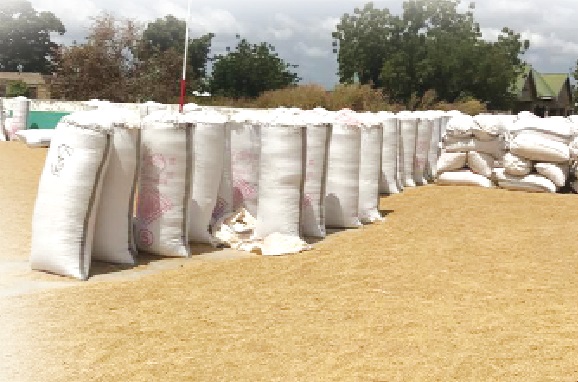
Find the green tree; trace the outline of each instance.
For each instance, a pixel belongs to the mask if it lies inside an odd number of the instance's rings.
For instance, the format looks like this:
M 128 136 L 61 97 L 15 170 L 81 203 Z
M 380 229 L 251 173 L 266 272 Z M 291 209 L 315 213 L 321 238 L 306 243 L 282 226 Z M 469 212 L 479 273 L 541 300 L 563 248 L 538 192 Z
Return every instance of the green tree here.
M 295 67 L 282 60 L 274 51 L 274 47 L 264 42 L 257 44 L 251 44 L 245 39 L 240 39 L 234 51 L 227 54 L 216 56 L 209 84 L 212 94 L 236 98 L 248 97 L 255 98 L 265 91 L 283 88 L 295 84 L 300 80 L 296 73 L 289 70 L 290 67 Z
M 486 101 L 492 108 L 507 108 L 512 100 L 511 89 L 523 67 L 520 57 L 529 46 L 528 41 L 521 41 L 520 35 L 505 27 L 497 42 L 487 42 L 482 39 L 479 26 L 474 17 L 475 4 L 471 2 L 465 12 L 459 12 L 460 0 L 405 0 L 402 16 L 391 15 L 387 9 L 378 10 L 370 2 L 362 9 L 355 9 L 353 16 L 345 14 L 332 36 L 340 42 L 338 59 L 341 82 L 350 82 L 354 73 L 358 73 L 361 83 L 381 87 L 392 100 L 409 104 L 411 100 L 422 97 L 429 90 L 434 90 L 440 100 L 448 102 L 473 97 Z
M 61 21 L 52 12 L 37 12 L 28 0 L 3 0 L 0 6 L 0 70 L 15 72 L 21 64 L 24 71 L 33 72 L 50 73 L 53 69 L 53 50 L 58 46 L 51 39 L 50 32 L 57 32 L 61 35 L 65 33 L 65 29 Z
M 29 94 L 29 88 L 27 84 L 23 81 L 19 80 L 17 81 L 13 81 L 9 82 L 6 91 L 6 96 L 9 97 L 16 97 L 23 96 L 27 97 Z
M 178 19 L 171 15 L 168 15 L 163 18 L 156 19 L 154 22 L 149 23 L 143 33 L 142 41 L 143 43 L 140 58 L 145 61 L 152 57 L 155 61 L 163 61 L 161 56 L 166 53 L 171 57 L 176 53 L 181 55 L 182 61 L 182 52 L 184 52 L 186 25 L 185 20 Z M 187 59 L 187 89 L 189 92 L 193 90 L 204 90 L 206 75 L 206 68 L 210 52 L 212 40 L 215 35 L 212 33 L 208 33 L 198 38 L 189 39 Z M 177 75 L 177 87 L 178 85 L 178 79 L 182 75 Z M 175 52 L 168 52 L 171 50 Z

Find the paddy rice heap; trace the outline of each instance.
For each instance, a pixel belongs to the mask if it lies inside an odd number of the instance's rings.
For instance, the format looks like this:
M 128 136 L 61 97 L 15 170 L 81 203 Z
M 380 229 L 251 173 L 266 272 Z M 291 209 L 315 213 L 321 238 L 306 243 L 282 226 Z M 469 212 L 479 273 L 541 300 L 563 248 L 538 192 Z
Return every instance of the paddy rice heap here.
M 69 286 L 64 288 L 0 297 L 0 381 L 134 381 L 297 380 L 320 381 L 353 380 L 485 380 L 555 381 L 576 379 L 578 372 L 577 280 L 578 260 L 578 196 L 570 194 L 543 194 L 471 187 L 442 187 L 431 185 L 403 190 L 403 194 L 381 197 L 380 210 L 387 215 L 386 221 L 333 234 L 315 244 L 312 250 L 293 256 L 277 258 L 250 256 L 222 261 L 189 261 L 178 259 L 177 267 L 132 277 L 139 269 L 152 269 L 154 262 L 143 262 L 133 270 L 111 265 L 105 273 L 116 272 L 116 278 L 92 277 L 84 283 L 23 268 L 8 280 L 27 282 L 41 278 L 43 282 Z M 0 176 L 2 180 L 0 273 L 4 263 L 27 262 L 30 254 L 30 223 L 46 149 L 29 149 L 21 143 L 1 143 L 0 148 Z M 7 278 L 0 275 L 0 289 Z

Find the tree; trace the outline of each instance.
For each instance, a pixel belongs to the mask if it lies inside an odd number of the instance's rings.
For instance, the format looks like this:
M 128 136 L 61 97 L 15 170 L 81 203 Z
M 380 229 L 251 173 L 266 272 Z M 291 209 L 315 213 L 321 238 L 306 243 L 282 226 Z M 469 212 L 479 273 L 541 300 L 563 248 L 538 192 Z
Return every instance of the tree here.
M 161 55 L 171 50 L 175 51 L 169 53 L 169 56 L 173 56 L 175 52 L 180 55 L 184 52 L 186 25 L 185 20 L 178 19 L 171 15 L 168 15 L 148 24 L 143 34 L 143 47 L 141 55 L 141 60 L 146 60 L 153 57 L 159 61 Z M 189 39 L 187 59 L 187 89 L 189 92 L 195 90 L 204 90 L 206 75 L 206 65 L 209 58 L 212 40 L 216 36 L 212 33 L 208 33 L 198 38 Z M 179 74 L 176 78 L 180 78 Z
M 56 78 L 52 84 L 51 90 L 56 98 L 83 100 L 94 98 L 103 99 L 118 102 L 128 102 L 134 99 L 131 92 L 134 84 L 136 59 L 135 59 L 137 42 L 140 38 L 140 26 L 131 20 L 125 19 L 118 20 L 112 14 L 104 13 L 94 19 L 85 44 L 59 47 L 55 60 L 57 64 Z
M 82 44 L 59 48 L 57 52 L 57 78 L 53 81 L 52 90 L 55 97 L 70 99 L 105 99 L 118 102 L 140 102 L 150 100 L 166 103 L 174 102 L 179 93 L 179 82 L 182 75 L 182 52 L 185 36 L 185 22 L 170 16 L 151 23 L 146 27 L 129 19 L 118 19 L 109 13 L 104 13 L 94 19 L 86 42 Z M 187 67 L 188 89 L 200 89 L 205 81 L 205 67 L 213 33 L 190 41 Z
M 18 70 L 18 66 L 22 65 L 24 71 L 31 72 L 50 73 L 53 69 L 53 50 L 58 46 L 51 39 L 50 32 L 56 32 L 62 35 L 66 31 L 61 21 L 52 12 L 37 12 L 28 0 L 4 0 L 0 6 L 0 70 L 13 72 Z
M 17 81 L 13 81 L 9 82 L 7 87 L 6 94 L 7 97 L 14 97 L 25 96 L 25 97 L 29 96 L 29 88 L 27 84 L 23 81 L 19 80 Z
M 511 89 L 522 69 L 520 57 L 529 46 L 528 41 L 521 41 L 520 35 L 507 28 L 503 29 L 502 34 L 496 42 L 486 42 L 481 37 L 480 28 L 473 15 L 475 4 L 471 2 L 465 12 L 459 12 L 460 0 L 406 0 L 403 5 L 403 14 L 399 16 L 391 15 L 387 9 L 378 10 L 370 2 L 361 10 L 356 7 L 353 17 L 345 13 L 332 36 L 340 42 L 338 59 L 341 82 L 350 82 L 354 72 L 359 75 L 360 82 L 382 88 L 392 100 L 405 103 L 422 96 L 429 90 L 434 90 L 440 100 L 451 102 L 470 97 L 482 99 L 495 108 L 507 108 L 512 102 Z
M 234 51 L 227 54 L 216 56 L 209 84 L 212 94 L 236 98 L 248 97 L 255 98 L 265 91 L 283 88 L 295 84 L 299 81 L 297 74 L 290 71 L 289 67 L 294 67 L 278 57 L 274 51 L 274 47 L 264 42 L 257 44 L 251 44 L 245 39 L 240 39 Z

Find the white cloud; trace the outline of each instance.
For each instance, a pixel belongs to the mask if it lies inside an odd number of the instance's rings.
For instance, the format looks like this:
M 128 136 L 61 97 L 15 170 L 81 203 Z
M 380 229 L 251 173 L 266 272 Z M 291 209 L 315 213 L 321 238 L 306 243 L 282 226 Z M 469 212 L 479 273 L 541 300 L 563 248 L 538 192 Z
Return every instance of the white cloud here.
M 295 47 L 295 52 L 300 52 L 311 58 L 315 58 L 328 57 L 330 52 L 329 48 L 322 48 L 314 46 L 309 46 L 303 42 L 299 42 Z
M 293 30 L 291 28 L 287 27 L 278 29 L 271 27 L 267 29 L 268 34 L 269 34 L 274 38 L 278 40 L 288 40 L 292 38 L 294 34 Z
M 194 33 L 202 34 L 212 32 L 216 34 L 222 33 L 227 34 L 245 33 L 244 32 L 246 28 L 240 23 L 236 19 L 229 11 L 222 9 L 215 9 L 206 7 L 198 11 L 192 12 L 191 14 L 189 26 L 190 30 Z

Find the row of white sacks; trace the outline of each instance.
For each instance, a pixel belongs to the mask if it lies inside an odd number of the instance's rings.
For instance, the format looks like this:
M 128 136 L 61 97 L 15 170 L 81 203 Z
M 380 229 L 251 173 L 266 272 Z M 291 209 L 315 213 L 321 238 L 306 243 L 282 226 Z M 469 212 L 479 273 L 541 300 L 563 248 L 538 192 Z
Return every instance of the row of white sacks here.
M 246 250 L 259 249 L 262 254 L 280 254 L 296 252 L 309 248 L 303 237 L 325 237 L 326 227 L 353 228 L 382 219 L 379 210 L 379 193 L 398 193 L 405 187 L 425 184 L 434 177 L 440 137 L 443 130 L 443 113 L 358 113 L 348 110 L 341 111 L 281 109 L 263 111 L 247 110 L 228 115 L 209 109 L 196 109 L 182 113 L 156 111 L 142 119 L 137 114 L 120 109 L 107 108 L 73 113 L 63 118 L 56 129 L 41 177 L 33 216 L 31 259 L 31 268 L 83 279 L 88 279 L 91 259 L 115 263 L 134 264 L 138 252 L 167 256 L 189 257 L 190 243 L 223 244 Z
M 465 115 L 454 115 L 448 122 L 445 136 L 442 139 L 442 151 L 438 164 L 437 183 L 443 185 L 473 185 L 485 187 L 497 186 L 505 189 L 555 193 L 568 184 L 569 180 L 577 177 L 569 172 L 574 166 L 578 152 L 578 127 L 574 116 L 540 118 L 528 112 L 523 112 L 518 115 L 479 115 L 472 117 Z

